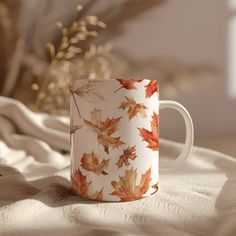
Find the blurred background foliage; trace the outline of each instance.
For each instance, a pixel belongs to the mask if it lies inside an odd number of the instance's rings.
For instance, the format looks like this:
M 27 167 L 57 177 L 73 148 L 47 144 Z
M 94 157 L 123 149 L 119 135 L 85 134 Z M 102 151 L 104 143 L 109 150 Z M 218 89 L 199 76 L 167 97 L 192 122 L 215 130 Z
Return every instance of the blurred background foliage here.
M 110 4 L 106 1 L 97 1 L 93 0 L 81 1 L 68 0 L 68 4 L 61 0 L 41 1 L 17 0 L 1 0 L 0 7 L 0 31 L 1 35 L 0 50 L 1 59 L 0 75 L 2 80 L 0 89 L 3 95 L 18 99 L 36 111 L 62 115 L 67 115 L 69 107 L 69 83 L 75 79 L 94 79 L 98 78 L 107 79 L 119 77 L 142 77 L 147 70 L 152 76 L 160 81 L 161 87 L 161 97 L 176 97 L 179 90 L 189 90 L 191 86 L 190 80 L 198 78 L 213 72 L 215 68 L 208 65 L 186 65 L 174 59 L 156 58 L 151 58 L 144 60 L 134 58 L 126 52 L 112 43 L 112 39 L 116 38 L 124 33 L 124 27 L 129 21 L 133 21 L 144 13 L 155 7 L 161 8 L 163 4 L 167 4 L 167 0 L 151 0 L 147 1 L 139 0 L 114 1 L 114 4 Z

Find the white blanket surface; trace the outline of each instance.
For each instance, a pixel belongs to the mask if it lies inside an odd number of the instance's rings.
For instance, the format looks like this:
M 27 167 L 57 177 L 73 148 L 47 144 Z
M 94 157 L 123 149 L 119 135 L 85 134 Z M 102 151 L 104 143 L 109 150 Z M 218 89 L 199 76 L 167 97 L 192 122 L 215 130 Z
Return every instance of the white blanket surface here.
M 215 151 L 194 147 L 190 159 L 181 167 L 170 172 L 160 172 L 160 185 L 159 190 L 155 195 L 141 200 L 122 203 L 97 202 L 80 199 L 70 191 L 70 178 L 69 135 L 68 131 L 69 122 L 68 118 L 55 117 L 44 114 L 37 114 L 32 112 L 19 102 L 5 97 L 0 97 L 0 235 L 58 235 L 105 236 L 134 235 L 199 235 L 236 236 L 236 159 Z M 162 139 L 160 156 L 170 160 L 176 157 L 181 150 L 182 145 Z

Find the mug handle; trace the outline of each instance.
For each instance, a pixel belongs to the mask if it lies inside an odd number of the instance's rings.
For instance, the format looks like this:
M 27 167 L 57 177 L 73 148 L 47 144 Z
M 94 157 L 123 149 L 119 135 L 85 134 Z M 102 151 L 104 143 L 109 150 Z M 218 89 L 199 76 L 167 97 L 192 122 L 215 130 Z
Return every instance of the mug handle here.
M 163 170 L 170 170 L 178 167 L 183 164 L 190 155 L 193 146 L 194 134 L 193 122 L 189 113 L 184 106 L 177 102 L 168 100 L 162 100 L 164 101 L 159 101 L 159 106 L 160 110 L 163 109 L 173 109 L 178 111 L 183 117 L 185 122 L 186 130 L 186 134 L 185 145 L 180 155 L 174 160 L 166 162 L 164 161 L 160 161 L 160 169 Z

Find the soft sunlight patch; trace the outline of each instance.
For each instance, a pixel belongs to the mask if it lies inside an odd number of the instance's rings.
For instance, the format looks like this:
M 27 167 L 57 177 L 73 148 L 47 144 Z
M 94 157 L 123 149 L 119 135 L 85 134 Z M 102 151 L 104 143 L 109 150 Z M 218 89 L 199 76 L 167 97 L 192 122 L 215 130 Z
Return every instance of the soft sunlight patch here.
M 230 12 L 230 16 L 228 30 L 228 39 L 229 43 L 228 54 L 228 72 L 229 80 L 228 87 L 229 95 L 235 98 L 236 98 L 236 1 L 234 0 L 229 0 L 228 3 L 229 8 Z

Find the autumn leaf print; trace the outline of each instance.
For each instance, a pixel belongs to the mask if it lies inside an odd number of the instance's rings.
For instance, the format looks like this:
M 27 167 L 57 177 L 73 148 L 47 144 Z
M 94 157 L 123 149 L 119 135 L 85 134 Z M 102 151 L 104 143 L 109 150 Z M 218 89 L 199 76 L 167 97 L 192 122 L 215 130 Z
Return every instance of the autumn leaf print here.
M 130 160 L 134 160 L 137 156 L 136 155 L 136 151 L 135 146 L 131 146 L 133 147 L 127 147 L 129 148 L 125 149 L 123 153 L 120 157 L 116 164 L 119 167 L 117 168 L 121 168 L 123 165 L 123 164 L 127 166 L 131 163 L 129 163 L 129 158 Z
M 129 120 L 136 116 L 139 112 L 142 117 L 143 118 L 147 117 L 146 116 L 145 108 L 146 110 L 147 108 L 144 104 L 138 103 L 136 103 L 134 99 L 130 97 L 125 96 L 125 101 L 122 102 L 118 108 L 123 110 L 128 109 L 128 112 Z
M 72 88 L 76 86 L 75 85 L 70 88 L 70 92 L 75 105 L 75 107 L 77 111 L 80 118 L 81 118 L 81 115 L 78 103 L 76 100 L 76 96 L 81 97 L 79 98 L 85 99 L 90 102 L 94 102 L 92 103 L 98 102 L 104 100 L 104 98 L 100 91 L 99 90 L 99 85 L 98 87 L 99 81 L 94 81 L 88 80 L 85 84 L 83 80 L 81 85 L 79 84 L 76 88 Z M 82 82 L 80 81 L 79 81 L 80 83 Z
M 158 183 L 155 184 L 151 186 L 154 190 L 155 188 L 155 190 L 151 195 L 155 194 L 158 190 Z
M 151 166 L 146 173 L 142 175 L 139 185 L 136 185 L 136 182 L 137 174 L 136 170 L 132 168 L 131 170 L 126 170 L 125 175 L 122 177 L 118 177 L 121 179 L 117 182 L 118 181 L 112 181 L 111 184 L 115 191 L 112 192 L 111 195 L 114 195 L 120 198 L 121 201 L 127 201 L 141 199 L 145 193 L 146 193 L 149 188 L 150 183 L 151 179 L 150 177 L 151 175 Z
M 92 195 L 91 199 L 97 200 L 98 201 L 102 201 L 103 199 L 103 189 L 105 188 L 103 188 L 99 191 L 98 191 L 93 195 Z
M 148 146 L 146 146 L 154 151 L 157 151 L 159 148 L 159 143 L 158 128 L 159 124 L 158 120 L 158 116 L 154 111 L 153 114 L 151 124 L 151 131 L 148 130 L 144 128 L 138 128 L 139 130 L 139 134 L 143 139 L 144 142 L 145 140 L 148 144 Z
M 70 136 L 75 133 L 75 132 L 81 128 L 82 128 L 82 125 L 76 125 L 75 126 L 74 121 L 75 120 L 71 119 L 70 126 Z
M 84 153 L 81 160 L 81 165 L 85 170 L 93 172 L 98 175 L 103 174 L 103 175 L 107 175 L 107 172 L 105 172 L 105 169 L 107 169 L 110 159 L 105 160 L 104 158 L 99 164 L 99 159 L 97 155 L 93 152 L 91 153 Z
M 135 84 L 136 83 L 138 83 L 142 81 L 142 79 L 135 79 L 137 80 L 133 79 L 116 79 L 121 85 L 121 87 L 120 87 L 116 90 L 113 92 L 115 93 L 119 91 L 119 90 L 123 88 L 128 90 L 135 89 L 136 89 Z
M 104 98 L 100 90 L 99 83 L 100 85 L 100 81 L 86 80 L 86 83 L 82 82 L 82 84 L 79 84 L 75 89 L 71 89 L 73 92 L 74 93 L 81 98 L 83 98 L 91 102 L 95 102 L 104 100 Z
M 71 96 L 73 99 L 74 104 L 77 112 L 80 118 L 81 118 L 81 114 L 78 104 L 76 100 L 75 92 L 74 91 L 71 87 L 70 89 L 70 92 Z
M 145 94 L 146 92 L 146 98 L 148 98 L 152 96 L 155 92 L 158 93 L 158 84 L 156 80 L 151 80 L 148 85 L 144 86 L 146 87 Z
M 80 196 L 87 196 L 89 185 L 92 183 L 87 181 L 87 177 L 83 175 L 79 169 L 73 174 L 73 175 L 71 179 L 72 183 L 72 189 L 74 192 Z
M 109 154 L 109 147 L 113 148 L 114 149 L 119 147 L 123 144 L 125 143 L 120 140 L 120 137 L 115 137 L 113 136 L 114 134 L 118 129 L 119 124 L 121 117 L 115 118 L 107 118 L 106 120 L 102 121 L 102 115 L 101 110 L 97 109 L 94 109 L 91 113 L 91 120 L 89 121 L 84 119 L 85 124 L 89 129 L 97 134 L 98 143 L 102 145 L 103 145 L 104 149 L 105 152 Z

